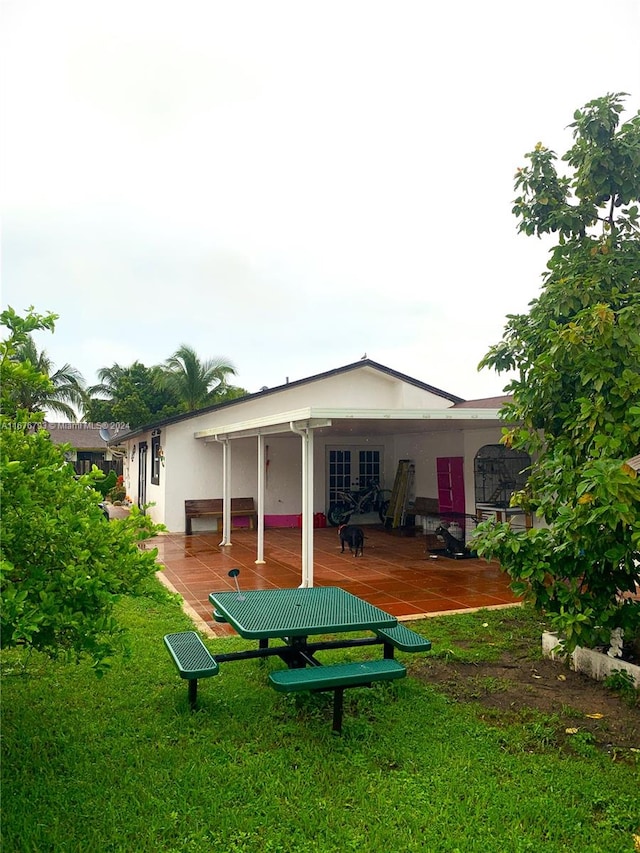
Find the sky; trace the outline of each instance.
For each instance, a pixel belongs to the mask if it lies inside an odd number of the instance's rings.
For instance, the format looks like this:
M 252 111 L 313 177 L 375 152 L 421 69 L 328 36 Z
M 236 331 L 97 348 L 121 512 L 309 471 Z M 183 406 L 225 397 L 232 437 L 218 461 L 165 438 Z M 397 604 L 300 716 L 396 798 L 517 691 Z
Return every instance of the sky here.
M 101 366 L 161 363 L 185 342 L 205 358 L 223 358 L 236 366 L 233 382 L 253 393 L 368 358 L 467 400 L 501 393 L 507 378 L 476 366 L 502 334 L 508 314 L 522 313 L 539 293 L 551 243 L 519 234 L 512 210 L 514 172 L 539 140 L 561 155 L 570 147 L 573 111 L 607 92 L 627 92 L 626 119 L 640 109 L 640 0 L 539 0 L 535 4 L 505 0 L 453 0 L 438 4 L 420 0 L 125 0 L 0 0 L 1 305 L 59 314 L 55 332 L 35 336 L 57 368 L 70 362 L 92 385 Z

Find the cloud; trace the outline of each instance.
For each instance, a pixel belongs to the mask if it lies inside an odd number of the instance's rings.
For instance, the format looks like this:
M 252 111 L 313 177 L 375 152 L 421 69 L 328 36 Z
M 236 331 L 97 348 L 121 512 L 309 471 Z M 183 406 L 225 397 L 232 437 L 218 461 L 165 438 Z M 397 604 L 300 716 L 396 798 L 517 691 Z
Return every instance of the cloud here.
M 3 302 L 59 312 L 61 320 L 46 346 L 56 363 L 74 362 L 91 382 L 98 367 L 137 358 L 148 364 L 165 360 L 184 340 L 205 357 L 223 355 L 237 363 L 239 384 L 254 390 L 356 361 L 364 351 L 378 361 L 462 396 L 490 395 L 502 389 L 503 379 L 474 369 L 487 348 L 500 338 L 506 314 L 523 311 L 538 291 L 550 244 L 518 236 L 511 212 L 514 169 L 539 139 L 561 153 L 572 142 L 568 126 L 575 108 L 608 91 L 630 91 L 629 112 L 637 108 L 640 86 L 640 9 L 632 0 L 616 2 L 616 39 L 603 39 L 601 5 L 591 0 L 539 1 L 534 10 L 519 3 L 458 1 L 439 6 L 408 0 L 393 6 L 376 0 L 330 0 L 320 6 L 288 0 L 257 2 L 115 0 L 109 3 L 16 1 L 3 4 L 2 69 Z

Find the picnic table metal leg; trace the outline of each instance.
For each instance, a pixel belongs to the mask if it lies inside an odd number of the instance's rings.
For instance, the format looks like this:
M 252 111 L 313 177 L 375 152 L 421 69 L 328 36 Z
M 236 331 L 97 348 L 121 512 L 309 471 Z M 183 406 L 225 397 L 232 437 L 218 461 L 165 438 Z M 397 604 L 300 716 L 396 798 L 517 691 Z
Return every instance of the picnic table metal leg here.
M 188 696 L 191 710 L 195 710 L 197 697 L 197 693 L 198 679 L 189 679 L 188 684 Z
M 343 710 L 343 702 L 344 688 L 339 687 L 334 690 L 333 726 L 333 730 L 341 734 Z

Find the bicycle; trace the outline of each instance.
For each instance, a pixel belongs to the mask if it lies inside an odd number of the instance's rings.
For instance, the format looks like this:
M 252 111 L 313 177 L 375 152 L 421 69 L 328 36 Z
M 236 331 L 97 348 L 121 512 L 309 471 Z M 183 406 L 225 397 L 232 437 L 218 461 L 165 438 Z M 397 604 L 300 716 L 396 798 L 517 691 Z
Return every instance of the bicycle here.
M 327 516 L 328 521 L 333 527 L 348 523 L 353 514 L 365 514 L 374 511 L 378 513 L 381 522 L 384 523 L 390 499 L 390 491 L 382 489 L 377 481 L 371 481 L 368 485 L 357 492 L 337 492 L 338 500 L 330 504 Z

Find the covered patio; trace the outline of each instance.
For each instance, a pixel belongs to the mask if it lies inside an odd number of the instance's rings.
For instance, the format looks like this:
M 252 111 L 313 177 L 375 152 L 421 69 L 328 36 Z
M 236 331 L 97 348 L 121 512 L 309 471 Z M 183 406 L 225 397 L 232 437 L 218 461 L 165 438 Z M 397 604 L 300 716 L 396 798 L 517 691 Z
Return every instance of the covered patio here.
M 314 529 L 314 585 L 319 586 L 339 586 L 403 620 L 416 619 L 437 614 L 461 612 L 482 607 L 506 607 L 518 604 L 519 600 L 509 589 L 507 576 L 502 573 L 498 564 L 475 558 L 455 559 L 429 553 L 425 547 L 425 537 L 415 529 L 389 530 L 379 525 L 365 525 L 364 556 L 356 558 L 346 549 L 342 554 L 336 528 Z M 264 564 L 256 564 L 256 531 L 245 529 L 233 530 L 233 545 L 220 545 L 220 532 L 202 533 L 187 536 L 180 534 L 163 534 L 149 543 L 158 548 L 158 562 L 164 567 L 157 575 L 167 587 L 183 597 L 186 610 L 200 629 L 213 636 L 223 636 L 231 632 L 229 627 L 214 622 L 208 597 L 209 592 L 236 588 L 228 573 L 231 568 L 240 568 L 239 582 L 241 589 L 287 588 L 300 586 L 302 569 L 301 529 L 279 528 L 265 531 Z

